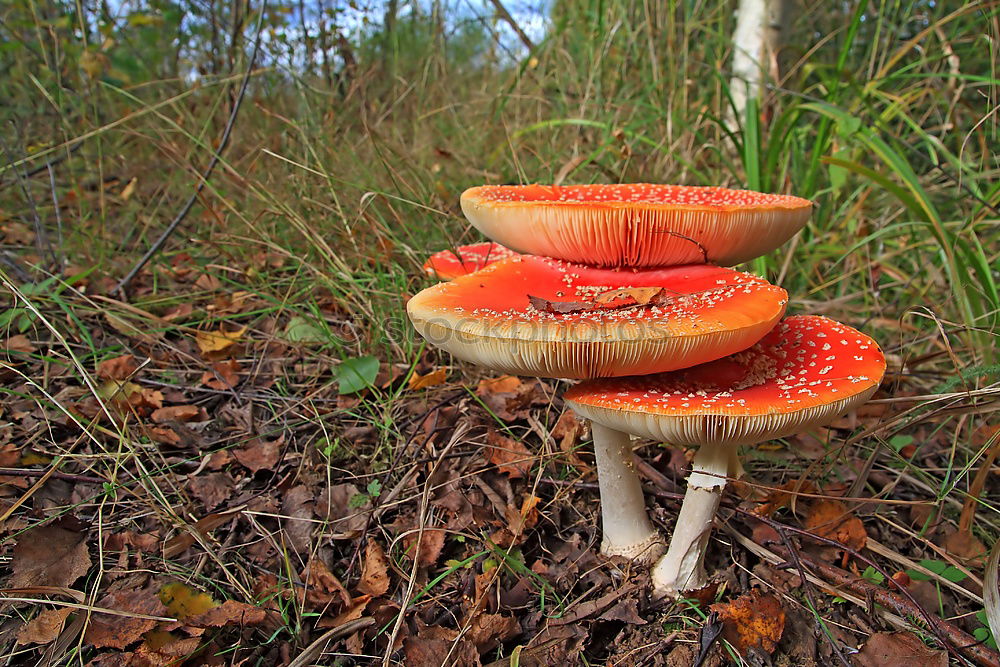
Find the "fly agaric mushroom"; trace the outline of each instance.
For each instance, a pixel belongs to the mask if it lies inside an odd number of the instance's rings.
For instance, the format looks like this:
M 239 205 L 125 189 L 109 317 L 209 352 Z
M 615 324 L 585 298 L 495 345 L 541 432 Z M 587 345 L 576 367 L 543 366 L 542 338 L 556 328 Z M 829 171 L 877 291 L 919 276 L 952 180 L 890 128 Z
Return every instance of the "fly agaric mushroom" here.
M 459 246 L 453 250 L 449 249 L 438 252 L 430 256 L 423 266 L 425 273 L 442 281 L 447 281 L 479 270 L 491 264 L 518 254 L 499 244 L 491 242 L 484 242 L 475 244 Z
M 820 316 L 790 316 L 751 348 L 694 368 L 651 376 L 584 381 L 569 390 L 564 398 L 575 411 L 607 429 L 642 436 L 677 445 L 699 447 L 669 549 L 653 569 L 654 592 L 664 596 L 700 589 L 707 583 L 703 562 L 712 524 L 727 478 L 736 478 L 743 472 L 737 457 L 737 446 L 755 444 L 824 424 L 866 401 L 877 389 L 885 370 L 885 359 L 877 344 L 869 337 L 845 325 Z
M 776 324 L 785 310 L 786 292 L 751 275 L 709 265 L 640 270 L 599 269 L 524 254 L 492 265 L 475 273 L 425 289 L 407 302 L 409 319 L 425 339 L 461 358 L 502 372 L 558 378 L 592 378 L 656 372 L 706 362 L 751 346 Z M 592 430 L 602 502 L 603 552 L 651 564 L 663 552 L 662 540 L 646 514 L 628 435 L 595 422 Z
M 654 373 L 699 364 L 747 348 L 769 331 L 783 315 L 788 293 L 752 275 L 710 265 L 697 265 L 641 270 L 601 269 L 523 254 L 489 266 L 473 274 L 427 288 L 409 300 L 406 312 L 422 337 L 458 357 L 498 371 L 543 377 L 579 379 Z
M 462 209 L 469 221 L 486 236 L 517 251 L 599 266 L 624 267 L 659 267 L 695 263 L 710 263 L 729 266 L 761 256 L 782 245 L 804 226 L 812 210 L 811 201 L 797 197 L 715 187 L 644 184 L 623 184 L 619 185 L 527 186 L 478 186 L 465 191 L 461 198 Z

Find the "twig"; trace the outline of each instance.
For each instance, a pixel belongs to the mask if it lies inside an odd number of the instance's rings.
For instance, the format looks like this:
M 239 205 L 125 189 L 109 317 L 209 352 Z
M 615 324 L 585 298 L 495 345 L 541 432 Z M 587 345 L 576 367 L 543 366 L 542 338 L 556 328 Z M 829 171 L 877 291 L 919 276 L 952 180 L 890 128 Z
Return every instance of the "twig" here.
M 90 476 L 58 472 L 49 472 L 49 470 L 38 470 L 11 468 L 0 468 L 0 476 L 23 477 L 32 478 L 45 476 L 66 481 L 100 484 L 104 484 L 107 480 L 102 478 Z
M 535 45 L 532 41 L 522 29 L 500 0 L 491 0 L 492 3 L 499 17 L 509 25 L 524 45 L 531 51 L 535 49 Z
M 125 290 L 135 277 L 158 252 L 187 216 L 202 192 L 227 146 L 246 92 L 261 43 L 261 33 L 268 0 L 262 0 L 259 13 L 253 50 L 241 83 L 240 88 L 217 149 L 213 153 L 208 165 L 200 177 L 193 193 L 165 230 L 142 257 L 116 286 L 113 291 L 125 300 Z

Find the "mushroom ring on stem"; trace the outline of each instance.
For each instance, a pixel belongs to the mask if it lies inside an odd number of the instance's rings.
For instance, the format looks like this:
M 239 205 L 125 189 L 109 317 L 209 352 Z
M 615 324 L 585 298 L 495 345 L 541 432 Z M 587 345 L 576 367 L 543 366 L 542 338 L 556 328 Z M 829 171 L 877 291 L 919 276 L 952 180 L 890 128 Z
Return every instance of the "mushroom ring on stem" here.
M 408 301 L 407 312 L 414 326 L 428 341 L 465 360 L 503 372 L 554 378 L 595 378 L 672 370 L 716 359 L 751 346 L 775 326 L 783 314 L 787 297 L 785 291 L 749 274 L 708 265 L 692 265 L 659 269 L 601 269 L 525 255 L 495 263 L 473 274 L 427 288 Z M 604 535 L 602 552 L 652 563 L 662 551 L 662 540 L 647 516 L 628 435 L 620 430 L 596 425 L 593 432 L 602 503 Z
M 654 593 L 673 596 L 704 587 L 708 583 L 703 563 L 713 521 L 727 480 L 743 473 L 736 454 L 739 445 L 751 445 L 826 424 L 865 401 L 875 392 L 885 372 L 885 359 L 877 344 L 869 337 L 845 325 L 820 316 L 795 316 L 787 318 L 752 348 L 693 368 L 658 375 L 585 381 L 567 391 L 566 402 L 601 428 L 646 437 L 675 445 L 699 447 L 668 551 L 653 568 Z

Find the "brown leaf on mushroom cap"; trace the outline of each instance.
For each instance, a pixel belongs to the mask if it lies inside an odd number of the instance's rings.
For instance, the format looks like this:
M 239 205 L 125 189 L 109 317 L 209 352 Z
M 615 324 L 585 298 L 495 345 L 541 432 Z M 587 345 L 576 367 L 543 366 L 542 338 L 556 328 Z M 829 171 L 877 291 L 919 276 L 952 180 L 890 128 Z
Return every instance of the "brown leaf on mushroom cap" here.
M 900 632 L 883 632 L 872 635 L 859 652 L 852 659 L 852 663 L 859 667 L 948 667 L 947 651 L 930 649 L 914 633 L 902 631 Z
M 724 625 L 723 636 L 742 654 L 746 654 L 748 649 L 753 648 L 770 654 L 775 650 L 784 630 L 785 613 L 778 599 L 771 595 L 755 590 L 728 603 L 719 603 L 711 605 L 711 609 L 717 612 Z
M 852 514 L 845 504 L 841 501 L 824 499 L 813 504 L 810 508 L 804 522 L 805 528 L 820 536 L 835 540 L 856 550 L 864 548 L 867 541 L 867 534 L 861 520 Z
M 49 525 L 32 529 L 21 534 L 13 551 L 11 566 L 12 574 L 7 583 L 8 588 L 22 588 L 32 586 L 45 586 L 68 587 L 89 570 L 91 563 L 85 535 L 56 526 Z

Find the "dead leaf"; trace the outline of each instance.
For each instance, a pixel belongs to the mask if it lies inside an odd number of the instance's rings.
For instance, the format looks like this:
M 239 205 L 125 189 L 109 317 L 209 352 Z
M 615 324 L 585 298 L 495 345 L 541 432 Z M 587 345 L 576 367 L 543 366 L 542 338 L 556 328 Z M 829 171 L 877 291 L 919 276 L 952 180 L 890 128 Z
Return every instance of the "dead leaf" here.
M 109 380 L 123 381 L 131 377 L 138 370 L 138 365 L 133 355 L 129 354 L 125 354 L 114 358 L 105 360 L 99 363 L 97 369 L 97 374 L 100 379 Z
M 899 632 L 883 632 L 872 635 L 859 652 L 852 657 L 852 662 L 858 667 L 948 667 L 947 651 L 930 649 L 913 633 L 901 631 Z
M 127 615 L 93 614 L 84 635 L 84 642 L 98 648 L 105 647 L 123 649 L 140 639 L 142 635 L 155 627 L 158 621 Z M 164 616 L 167 609 L 150 588 L 111 592 L 98 601 L 95 606 L 135 614 L 154 616 Z
M 180 405 L 176 406 L 161 407 L 153 411 L 150 417 L 155 423 L 162 423 L 172 421 L 183 422 L 187 422 L 199 420 L 203 415 L 200 407 L 192 405 Z
M 856 550 L 864 548 L 867 541 L 867 535 L 862 521 L 851 513 L 843 502 L 836 500 L 821 500 L 812 504 L 804 521 L 804 527 L 820 536 L 835 540 Z
M 514 392 L 520 387 L 522 383 L 521 379 L 515 376 L 508 375 L 495 378 L 488 378 L 480 380 L 476 390 L 477 395 L 483 398 L 499 393 L 501 394 Z
M 206 291 L 213 291 L 221 288 L 221 282 L 218 277 L 208 273 L 203 273 L 195 280 L 195 286 Z
M 304 578 L 306 582 L 305 599 L 312 609 L 323 609 L 332 605 L 337 609 L 349 607 L 352 601 L 351 597 L 339 579 L 333 573 L 322 559 L 314 557 L 310 559 Z
M 122 190 L 119 196 L 122 200 L 127 202 L 132 196 L 134 194 L 138 179 L 138 177 L 133 176 Z
M 238 385 L 239 381 L 239 373 L 242 369 L 241 365 L 235 360 L 231 359 L 226 361 L 214 363 L 211 371 L 206 371 L 201 378 L 201 384 L 213 389 L 221 391 L 232 389 Z
M 186 489 L 196 498 L 201 501 L 206 510 L 213 510 L 228 499 L 233 493 L 235 481 L 229 473 L 223 472 L 203 473 L 189 477 Z
M 723 636 L 743 655 L 751 648 L 770 654 L 775 650 L 784 630 L 785 620 L 785 613 L 778 599 L 773 596 L 755 590 L 738 598 L 732 602 L 712 604 L 710 608 L 718 613 L 720 620 L 724 623 Z
M 480 654 L 492 651 L 502 642 L 506 641 L 521 633 L 520 625 L 515 617 L 498 614 L 480 613 L 473 618 L 466 636 L 473 643 Z
M 446 534 L 443 529 L 425 528 L 421 534 L 415 531 L 406 536 L 403 540 L 403 544 L 407 556 L 413 559 L 413 554 L 419 536 L 420 542 L 417 557 L 418 566 L 426 568 L 434 565 L 438 559 L 443 548 Z
M 665 290 L 661 287 L 645 287 L 643 288 L 623 288 L 611 290 L 598 294 L 594 299 L 596 303 L 604 305 L 613 304 L 617 302 L 630 302 L 635 305 L 644 305 L 648 304 Z
M 440 368 L 432 371 L 424 375 L 420 375 L 415 373 L 411 376 L 408 385 L 411 390 L 417 390 L 435 386 L 446 383 L 447 372 L 446 369 Z
M 74 610 L 68 607 L 63 608 L 49 609 L 43 610 L 29 622 L 22 626 L 17 635 L 16 644 L 47 644 L 55 640 L 62 631 L 67 618 Z
M 226 351 L 239 341 L 248 328 L 244 326 L 232 331 L 227 331 L 221 326 L 217 331 L 198 331 L 196 334 L 196 342 L 203 356 L 210 355 L 215 355 Z
M 987 550 L 984 544 L 969 531 L 964 531 L 959 529 L 946 535 L 944 539 L 944 547 L 948 552 L 957 557 L 966 561 L 974 561 L 981 560 L 985 555 Z
M 3 349 L 10 351 L 19 352 L 25 354 L 30 354 L 36 350 L 35 346 L 31 344 L 30 340 L 24 335 L 18 334 L 8 338 L 4 344 Z
M 490 430 L 487 435 L 487 458 L 490 463 L 497 466 L 499 472 L 507 475 L 512 479 L 517 479 L 527 475 L 535 458 L 528 450 L 523 443 L 501 435 L 496 430 Z
M 303 553 L 309 550 L 311 543 L 311 538 L 314 525 L 312 521 L 314 510 L 312 495 L 304 485 L 300 485 L 291 489 L 283 495 L 281 506 L 282 526 L 284 533 L 295 552 Z
M 403 644 L 406 667 L 441 667 L 445 656 L 450 656 L 448 664 L 466 667 L 477 667 L 481 664 L 478 652 L 472 642 L 459 637 L 457 631 L 438 626 L 428 626 L 420 629 L 415 637 L 407 637 Z
M 325 518 L 330 522 L 332 530 L 336 532 L 338 539 L 351 539 L 365 529 L 372 512 L 372 506 L 369 498 L 360 494 L 359 490 L 353 483 L 346 483 L 329 486 L 316 502 L 317 515 Z
M 362 593 L 377 597 L 387 593 L 389 586 L 388 560 L 382 547 L 373 539 L 369 539 L 366 544 L 365 557 L 361 578 L 357 586 L 357 590 Z
M 349 601 L 348 608 L 343 612 L 332 618 L 324 618 L 318 623 L 319 627 L 338 627 L 346 623 L 356 620 L 362 616 L 368 604 L 373 598 L 369 595 L 361 595 Z
M 255 474 L 262 470 L 272 470 L 279 460 L 281 446 L 283 442 L 283 436 L 277 440 L 272 441 L 256 438 L 244 447 L 233 451 L 233 457 L 242 465 Z
M 227 600 L 222 604 L 214 607 L 200 614 L 187 618 L 184 624 L 195 627 L 221 627 L 229 625 L 237 625 L 241 626 L 262 624 L 266 619 L 267 611 L 253 605 L 233 600 Z
M 75 532 L 51 525 L 46 525 L 23 532 L 13 550 L 11 567 L 12 573 L 6 587 L 21 588 L 32 586 L 46 586 L 69 587 L 80 577 L 87 573 L 91 565 L 91 561 L 84 534 Z
M 791 503 L 796 494 L 805 493 L 815 493 L 815 484 L 807 480 L 791 480 L 778 487 L 770 489 L 767 493 L 762 503 L 752 510 L 758 516 L 770 517 L 780 509 Z

